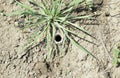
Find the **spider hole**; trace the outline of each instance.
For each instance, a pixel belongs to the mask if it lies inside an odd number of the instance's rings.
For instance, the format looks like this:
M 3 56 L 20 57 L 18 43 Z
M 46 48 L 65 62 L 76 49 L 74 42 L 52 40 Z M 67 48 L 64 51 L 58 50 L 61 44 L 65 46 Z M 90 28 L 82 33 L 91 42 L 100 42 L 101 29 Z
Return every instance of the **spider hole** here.
M 55 40 L 56 42 L 60 42 L 62 39 L 62 38 L 59 34 L 55 36 Z

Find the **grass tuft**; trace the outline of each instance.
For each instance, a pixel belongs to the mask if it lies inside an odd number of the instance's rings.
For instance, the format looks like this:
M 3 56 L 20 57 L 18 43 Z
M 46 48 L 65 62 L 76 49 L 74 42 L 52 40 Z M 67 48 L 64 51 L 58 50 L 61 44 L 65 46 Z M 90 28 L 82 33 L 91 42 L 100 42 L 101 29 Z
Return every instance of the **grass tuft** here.
M 66 41 L 69 41 L 74 45 L 80 49 L 84 52 L 94 57 L 91 52 L 90 52 L 76 41 L 70 36 L 73 35 L 79 38 L 82 38 L 83 33 L 93 38 L 94 38 L 89 32 L 77 24 L 71 21 L 75 20 L 88 19 L 92 19 L 94 15 L 76 16 L 73 15 L 73 12 L 75 8 L 76 7 L 82 3 L 86 1 L 87 6 L 92 7 L 93 1 L 91 0 L 73 0 L 68 4 L 65 3 L 65 0 L 37 0 L 39 1 L 33 0 L 27 0 L 29 3 L 29 5 L 26 4 L 15 0 L 16 3 L 24 9 L 17 11 L 7 15 L 9 16 L 13 15 L 24 16 L 26 20 L 23 28 L 24 30 L 27 29 L 36 29 L 34 33 L 31 36 L 28 41 L 27 46 L 26 44 L 25 49 L 28 49 L 42 41 L 45 37 L 46 41 L 46 45 L 48 53 L 47 55 L 47 59 L 51 59 L 50 58 L 57 48 L 57 46 L 54 41 L 54 38 L 57 31 L 61 31 L 62 34 L 63 32 L 64 40 L 63 38 L 62 49 L 63 49 L 65 45 Z M 77 30 L 84 32 L 82 33 L 77 34 L 75 31 L 71 30 L 72 28 L 79 29 Z

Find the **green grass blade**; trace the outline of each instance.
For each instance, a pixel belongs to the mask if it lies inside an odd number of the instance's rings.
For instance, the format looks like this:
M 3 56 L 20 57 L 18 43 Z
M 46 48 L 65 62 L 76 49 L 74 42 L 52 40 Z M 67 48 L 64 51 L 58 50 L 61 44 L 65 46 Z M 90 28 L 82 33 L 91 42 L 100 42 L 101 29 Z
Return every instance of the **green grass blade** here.
M 56 0 L 54 1 L 53 2 L 52 11 L 51 12 L 54 17 L 60 13 L 60 7 L 62 7 L 58 5 L 60 5 L 60 0 Z
M 57 27 L 61 28 L 66 31 L 74 35 L 80 37 L 78 38 L 83 38 L 85 36 L 83 35 L 79 33 L 79 34 L 66 28 L 65 28 L 62 26 L 57 22 L 55 22 L 56 26 L 59 26 Z
M 56 28 L 54 24 L 52 24 L 52 39 L 54 42 L 54 38 L 56 33 Z
M 118 58 L 119 52 L 119 50 L 115 49 L 113 49 L 114 56 L 117 58 Z
M 39 7 L 40 11 L 38 12 L 42 15 L 46 15 L 45 12 L 45 7 L 41 2 L 37 1 L 37 2 L 33 0 L 28 0 L 29 2 Z
M 66 21 L 69 16 L 69 14 L 65 14 L 67 15 L 63 17 L 59 17 L 58 20 L 58 21 L 62 23 Z
M 90 10 L 94 5 L 92 4 L 94 4 L 94 0 L 86 0 L 86 2 L 85 0 L 86 4 Z
M 74 23 L 67 21 L 65 22 L 70 25 L 71 25 L 80 30 L 91 37 L 95 39 L 97 38 L 94 37 L 87 31 L 78 25 Z
M 55 1 L 53 2 L 52 11 L 51 9 L 52 16 L 55 16 L 56 6 Z
M 22 29 L 26 30 L 25 29 L 34 27 L 42 25 L 43 26 L 42 24 L 46 22 L 46 20 L 45 19 L 41 17 L 41 18 L 37 20 L 38 21 L 32 24 L 29 24 L 23 27 L 25 28 Z
M 62 7 L 61 4 L 60 0 L 56 0 L 56 4 L 55 8 L 56 6 L 55 11 L 55 16 L 61 13 L 60 12 L 60 11 Z
M 51 12 L 54 17 L 55 11 L 55 9 L 54 4 Z
M 73 10 L 73 7 L 70 7 L 68 8 L 62 12 L 62 14 L 69 13 Z
M 29 0 L 27 1 L 36 6 L 38 6 L 38 4 L 33 0 Z
M 22 3 L 18 1 L 16 1 L 18 5 L 19 5 L 27 10 L 31 13 L 35 12 L 34 9 L 33 9 L 28 5 Z
M 85 35 L 79 33 L 79 34 L 75 32 L 64 27 L 59 24 L 60 23 L 55 22 L 56 26 L 57 26 L 63 30 L 66 30 L 64 31 L 68 32 L 73 35 L 84 40 L 88 42 L 96 45 L 96 44 L 91 41 L 85 39 L 82 37 L 85 37 Z
M 24 51 L 27 51 L 31 46 L 32 48 L 33 43 L 34 44 L 33 40 L 29 40 L 29 43 L 28 41 L 26 45 L 25 43 L 24 49 L 23 47 Z
M 74 20 L 81 19 L 93 19 L 93 16 L 95 15 L 87 15 L 83 16 L 71 17 L 71 19 L 76 19 Z
M 52 39 L 50 31 L 50 27 L 48 23 L 48 28 L 46 32 L 47 32 L 47 47 L 46 45 L 47 49 L 47 61 L 49 61 L 51 57 L 53 49 L 53 46 L 50 44 L 54 43 L 51 41 Z
M 71 43 L 77 47 L 84 52 L 95 58 L 96 58 L 94 55 L 82 46 L 79 44 L 74 40 L 70 37 L 69 36 L 66 31 L 64 31 L 67 37 L 71 42 Z
M 118 59 L 117 58 L 113 58 L 113 60 L 112 60 L 114 65 L 117 66 L 118 64 Z
M 61 12 L 62 7 L 63 3 L 63 0 L 59 0 L 59 3 L 58 1 L 56 8 L 57 6 L 56 11 L 56 16 L 60 14 Z
M 113 63 L 116 67 L 118 63 L 118 57 L 119 51 L 116 49 L 114 49 L 112 50 L 114 55 L 113 59 Z
M 45 10 L 51 9 L 50 8 L 49 6 L 48 8 L 49 2 L 46 2 L 49 0 L 45 1 L 47 0 L 41 0 L 41 4 L 43 5 Z M 48 4 L 48 5 L 47 6 L 47 4 Z
M 81 3 L 85 0 L 72 0 L 74 1 L 70 2 L 69 6 L 79 6 L 77 5 Z
M 51 28 L 50 29 L 50 25 L 49 22 L 47 26 L 48 26 L 46 33 L 47 31 L 47 47 L 46 45 L 47 49 L 48 52 L 46 53 L 48 53 L 47 58 L 48 61 L 50 57 L 52 52 L 52 47 L 51 43 L 52 45 L 51 41 L 52 39 L 50 30 Z
M 45 60 L 49 61 L 51 57 L 53 49 L 53 48 L 52 46 L 49 50 L 48 54 L 47 55 L 47 59 Z
M 60 25 L 58 24 L 60 23 L 56 24 L 57 26 L 63 30 L 65 30 L 65 31 L 70 33 L 70 34 L 74 35 L 79 38 L 81 38 L 83 40 L 96 45 L 94 42 L 84 39 L 85 38 L 82 38 L 86 36 L 84 34 L 80 34 L 79 32 L 79 34 L 75 32 L 64 27 Z
M 35 45 L 37 43 L 41 41 L 43 37 L 43 35 L 45 32 L 47 28 L 47 26 L 45 27 L 44 28 L 42 32 L 38 30 L 39 31 L 34 32 L 33 34 L 26 45 L 25 45 L 24 49 L 26 50 L 30 48 L 30 47 Z
M 40 30 L 38 30 L 36 31 L 32 34 L 28 40 L 26 46 L 25 44 L 25 48 L 26 50 L 33 45 L 34 45 L 36 37 L 40 34 Z

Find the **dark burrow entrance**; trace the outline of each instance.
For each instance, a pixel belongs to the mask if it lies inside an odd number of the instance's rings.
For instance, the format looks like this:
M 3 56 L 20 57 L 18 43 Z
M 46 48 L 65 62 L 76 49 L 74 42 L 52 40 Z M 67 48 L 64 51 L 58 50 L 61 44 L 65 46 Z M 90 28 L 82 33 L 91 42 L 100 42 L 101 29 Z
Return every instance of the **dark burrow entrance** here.
M 58 42 L 58 43 L 62 41 L 62 38 L 60 34 L 57 34 L 55 37 L 55 41 Z

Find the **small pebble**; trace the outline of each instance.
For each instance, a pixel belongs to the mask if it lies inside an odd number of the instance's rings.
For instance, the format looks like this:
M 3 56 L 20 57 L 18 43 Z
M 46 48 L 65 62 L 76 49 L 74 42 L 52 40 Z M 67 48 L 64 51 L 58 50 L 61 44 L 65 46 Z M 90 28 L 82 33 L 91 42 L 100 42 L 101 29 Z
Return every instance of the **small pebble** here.
M 14 25 L 17 26 L 18 26 L 18 22 L 15 22 Z

